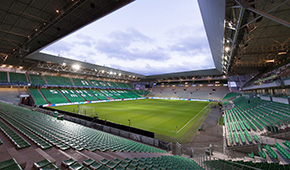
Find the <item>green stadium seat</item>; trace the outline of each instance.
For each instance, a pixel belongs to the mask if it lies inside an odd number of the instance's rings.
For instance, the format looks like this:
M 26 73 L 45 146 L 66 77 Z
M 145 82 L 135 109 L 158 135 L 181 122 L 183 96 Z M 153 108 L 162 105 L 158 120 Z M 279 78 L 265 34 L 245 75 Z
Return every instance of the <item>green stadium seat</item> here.
M 76 163 L 71 164 L 68 169 L 71 170 L 79 170 L 83 168 L 83 165 L 78 162 L 74 162 Z
M 89 80 L 94 87 L 105 89 L 108 89 L 109 87 L 105 82 L 98 80 Z
M 266 149 L 267 153 L 269 153 L 269 155 L 271 158 L 275 158 L 276 159 L 277 158 L 277 154 L 273 151 L 271 147 L 267 144 L 267 145 L 263 147 Z
M 71 102 L 80 102 L 85 101 L 77 92 L 71 89 L 69 90 L 64 89 L 60 89 L 60 92 Z
M 31 85 L 46 85 L 46 83 L 42 77 L 41 75 L 37 75 L 29 74 L 30 81 Z
M 16 147 L 18 149 L 22 149 L 30 146 L 30 143 L 29 143 L 24 139 L 17 133 L 7 125 L 1 120 L 0 121 L 0 129 L 11 141 Z M 2 118 L 3 118 L 1 114 L 0 116 Z
M 8 72 L 4 72 L 0 71 L 0 83 L 7 83 L 8 82 L 7 73 Z
M 118 165 L 113 169 L 116 170 L 126 170 L 126 168 L 121 166 L 122 165 Z
M 161 153 L 165 153 L 167 152 L 156 148 L 146 145 L 141 144 L 130 140 L 106 133 L 93 129 L 78 125 L 68 121 L 63 120 L 61 124 L 55 118 L 33 111 L 16 106 L 0 103 L 0 108 L 3 112 L 4 117 L 11 122 L 17 122 L 18 126 L 14 126 L 18 128 L 24 133 L 31 139 L 36 142 L 45 149 L 44 146 L 45 143 L 41 142 L 37 137 L 40 136 L 52 144 L 61 149 L 65 150 L 71 147 L 75 149 L 79 147 L 84 148 L 91 150 L 95 150 L 96 149 L 106 151 L 106 150 L 127 151 L 148 152 Z M 19 118 L 18 113 L 21 112 L 22 116 Z M 86 136 L 86 140 L 83 139 L 83 136 Z M 24 129 L 21 129 L 20 126 L 25 127 Z M 25 131 L 29 129 L 30 133 Z M 7 116 L 11 117 L 11 121 Z M 66 133 L 65 137 L 63 134 Z M 30 118 L 33 116 L 33 119 Z
M 105 165 L 112 169 L 116 167 L 118 165 L 116 163 L 109 161 L 111 162 L 109 162 Z
M 44 76 L 48 84 L 48 85 L 61 86 L 73 86 L 72 82 L 71 81 L 68 77 L 52 76 L 44 75 L 46 76 Z
M 62 165 L 65 167 L 68 167 L 76 162 L 77 161 L 72 158 L 69 159 L 64 161 L 62 161 Z
M 9 72 L 10 82 L 13 83 L 13 82 L 16 83 L 21 83 L 19 84 L 24 83 L 28 83 L 27 79 L 25 74 L 19 73 L 17 73 Z
M 104 165 L 102 166 L 97 170 L 112 170 L 110 168 Z
M 47 103 L 38 90 L 38 89 L 33 88 L 29 88 L 29 91 L 33 98 L 35 102 L 35 105 L 40 105 L 47 104 Z
M 55 104 L 60 103 L 68 103 L 69 101 L 56 89 L 40 89 L 41 93 L 42 93 L 49 103 Z
M 94 101 L 99 99 L 97 98 L 87 90 L 81 90 L 79 89 L 74 91 L 77 93 L 87 101 Z
M 100 100 L 107 100 L 106 96 L 104 94 L 97 90 L 87 90 L 97 98 Z
M 72 78 L 73 82 L 74 82 L 74 86 L 83 87 L 91 87 L 93 86 L 89 83 L 90 82 L 84 79 L 82 79 Z
M 95 162 L 96 162 L 96 161 L 90 158 L 88 159 L 84 161 L 83 160 L 83 165 L 88 166 L 89 166 Z
M 53 163 L 47 159 L 44 159 L 44 160 L 37 162 L 34 163 L 33 166 L 35 169 L 39 169 L 46 166 L 47 165 Z
M 0 162 L 0 169 L 3 170 L 10 170 L 8 169 L 15 170 L 22 170 L 22 169 L 15 159 L 13 158 L 2 162 Z
M 98 162 L 95 162 L 90 165 L 90 169 L 95 170 L 96 170 L 103 166 L 102 164 Z
M 106 159 L 103 159 L 99 162 L 102 163 L 104 165 L 105 165 L 110 162 L 110 161 Z

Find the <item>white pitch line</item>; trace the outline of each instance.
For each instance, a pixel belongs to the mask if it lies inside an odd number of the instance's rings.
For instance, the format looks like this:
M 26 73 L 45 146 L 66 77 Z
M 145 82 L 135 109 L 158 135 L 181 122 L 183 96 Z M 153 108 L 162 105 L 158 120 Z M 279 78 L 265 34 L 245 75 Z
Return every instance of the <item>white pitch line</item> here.
M 187 127 L 188 122 L 189 123 L 198 115 L 205 109 L 207 108 L 210 103 L 208 103 L 208 105 L 204 107 L 201 111 L 190 120 L 180 129 L 176 132 L 179 133 L 186 125 Z

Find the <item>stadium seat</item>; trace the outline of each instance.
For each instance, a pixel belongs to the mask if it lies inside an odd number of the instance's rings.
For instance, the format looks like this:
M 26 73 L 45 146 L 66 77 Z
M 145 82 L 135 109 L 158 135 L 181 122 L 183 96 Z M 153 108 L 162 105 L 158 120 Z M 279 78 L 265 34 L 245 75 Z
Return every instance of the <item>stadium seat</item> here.
M 40 105 L 47 104 L 47 103 L 43 97 L 38 89 L 33 88 L 29 88 L 29 91 L 33 98 L 35 102 L 35 105 Z
M 40 89 L 41 92 L 47 100 L 48 102 L 53 104 L 60 103 L 68 103 L 69 101 L 56 89 L 42 89 L 44 88 Z
M 62 161 L 62 165 L 65 167 L 68 167 L 76 162 L 77 161 L 72 158 L 70 158 L 70 159 Z
M 60 124 L 52 117 L 43 115 L 43 114 L 33 111 L 26 110 L 22 108 L 17 106 L 13 106 L 2 103 L 0 103 L 0 107 L 4 113 L 9 111 L 9 116 L 13 117 L 14 121 L 19 123 L 28 128 L 34 133 L 44 138 L 51 143 L 56 145 L 59 149 L 65 150 L 71 148 L 77 149 L 80 148 L 80 150 L 84 148 L 91 150 L 108 151 L 106 150 L 123 151 L 133 151 L 140 152 L 163 153 L 167 152 L 150 146 L 135 142 L 130 140 L 106 133 L 93 129 L 89 128 L 67 121 L 63 120 L 64 124 Z M 20 119 L 16 114 L 21 110 L 23 115 Z M 28 115 L 32 116 L 33 115 L 35 119 L 29 119 Z M 82 136 L 86 136 L 86 140 L 84 141 Z M 31 135 L 31 139 L 36 139 L 36 138 Z M 65 132 L 66 136 L 61 135 Z M 60 142 L 56 142 L 56 140 Z M 82 143 L 82 145 L 79 144 Z
M 17 73 L 9 72 L 10 82 L 12 83 L 23 84 L 27 84 L 28 82 L 25 74 L 19 73 Z
M 7 83 L 8 82 L 7 73 L 8 72 L 4 72 L 0 71 L 0 83 Z
M 87 90 L 82 90 L 79 89 L 75 90 L 77 93 L 87 101 L 94 101 L 99 99 L 97 98 Z
M 107 99 L 104 94 L 100 92 L 97 90 L 87 90 L 97 98 L 100 100 L 107 100 Z
M 60 92 L 71 102 L 80 102 L 85 101 L 84 98 L 83 98 L 75 91 L 71 89 L 60 89 Z
M 109 87 L 105 82 L 98 80 L 89 80 L 93 86 L 99 88 L 104 89 L 108 89 Z
M 0 129 L 11 141 L 16 147 L 18 149 L 22 149 L 30 146 L 30 143 L 29 143 L 24 139 L 17 133 L 13 130 L 1 120 L 0 121 Z
M 90 158 L 88 159 L 84 161 L 83 160 L 83 165 L 88 166 L 89 166 L 94 163 L 96 162 L 96 161 Z
M 0 163 L 0 169 L 3 170 L 22 170 L 21 166 L 20 166 L 14 158 L 1 162 Z
M 39 169 L 44 167 L 50 164 L 52 164 L 52 162 L 47 159 L 44 159 L 44 160 L 37 162 L 34 163 L 33 166 L 35 169 Z
M 48 84 L 48 85 L 57 86 L 61 86 L 66 87 L 73 86 L 73 85 L 71 81 L 68 77 L 52 76 L 44 75 L 46 76 L 44 76 Z
M 73 82 L 74 82 L 74 86 L 79 87 L 91 87 L 93 86 L 89 83 L 90 82 L 84 79 L 82 79 L 72 78 Z
M 46 83 L 41 75 L 37 75 L 29 74 L 30 81 L 31 85 L 46 85 Z

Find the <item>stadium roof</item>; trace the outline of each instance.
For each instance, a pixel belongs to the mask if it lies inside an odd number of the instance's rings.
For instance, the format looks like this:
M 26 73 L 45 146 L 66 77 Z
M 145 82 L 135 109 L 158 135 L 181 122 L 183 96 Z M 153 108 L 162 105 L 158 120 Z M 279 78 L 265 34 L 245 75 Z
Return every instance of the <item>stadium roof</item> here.
M 33 61 L 38 61 L 35 63 L 38 63 L 33 66 L 33 71 L 36 71 L 41 70 L 39 71 L 49 70 L 52 72 L 64 73 L 71 72 L 75 74 L 83 74 L 87 76 L 91 75 L 110 78 L 121 79 L 121 78 L 129 80 L 135 80 L 138 78 L 145 78 L 145 76 L 138 74 L 121 70 L 102 66 L 70 59 L 65 58 L 51 55 L 43 53 L 35 53 L 28 56 L 27 59 Z M 74 65 L 78 65 L 80 67 L 79 71 L 72 68 Z
M 202 75 L 206 73 L 218 74 L 222 72 L 230 74 L 243 74 L 260 71 L 270 68 L 275 65 L 287 62 L 290 58 L 289 52 L 290 40 L 290 17 L 289 13 L 290 9 L 290 0 L 280 1 L 269 1 L 265 0 L 257 1 L 251 0 L 247 1 L 237 0 L 218 0 L 214 1 L 208 0 L 198 0 L 199 4 L 216 69 L 175 73 L 149 76 L 147 78 L 173 77 Z M 0 34 L 0 62 L 17 66 L 21 65 L 26 69 L 31 68 L 38 64 L 35 60 L 25 59 L 28 55 L 38 51 L 47 45 L 90 23 L 119 8 L 133 1 L 134 0 L 100 0 L 96 1 L 80 0 L 65 1 L 63 0 L 52 0 L 48 1 L 42 0 L 37 1 L 29 0 L 15 1 L 17 0 L 2 0 L 0 3 L 0 19 L 1 23 Z M 136 74 L 136 76 L 143 78 L 144 76 Z M 129 72 L 124 72 L 124 74 L 134 74 Z M 41 63 L 44 59 L 38 58 Z
M 225 32 L 224 39 L 225 49 L 225 54 L 223 58 L 224 71 L 230 74 L 244 74 L 256 72 L 256 73 L 270 69 L 275 67 L 275 65 L 288 63 L 290 58 L 289 52 L 290 40 L 290 0 L 279 1 L 259 0 L 261 1 L 253 0 L 244 1 L 240 0 L 226 0 Z
M 27 0 L 18 1 L 4 0 L 0 2 L 1 22 L 0 36 L 1 40 L 0 45 L 1 63 L 10 64 L 17 66 L 22 66 L 27 70 L 34 68 L 46 59 L 48 64 L 52 62 L 52 58 L 58 64 L 62 63 L 64 59 L 54 56 L 44 55 L 37 52 L 51 43 L 88 24 L 135 0 L 101 0 L 95 1 L 81 0 L 63 1 L 52 0 L 48 1 L 42 0 L 37 1 Z M 114 72 L 121 72 L 128 75 L 133 75 L 140 78 L 144 78 L 145 76 L 111 68 L 94 65 L 94 67 L 109 72 L 109 70 L 114 70 Z M 164 74 L 165 77 L 171 76 L 178 76 L 181 74 L 185 74 L 188 76 L 195 76 L 199 71 L 194 71 L 192 72 L 187 72 L 168 74 Z M 222 56 L 219 54 L 214 54 L 214 61 L 216 65 L 220 65 L 220 59 L 215 56 Z M 206 6 L 201 7 L 201 11 L 207 11 Z M 211 22 L 211 18 L 207 18 L 206 24 Z M 87 63 L 79 62 L 83 65 L 90 67 Z M 202 12 L 204 18 L 206 18 L 206 12 Z M 214 12 L 219 12 L 219 16 L 223 11 L 219 10 Z M 212 30 L 207 30 L 208 37 L 210 37 L 209 32 Z M 163 75 L 157 75 L 154 77 L 159 77 Z M 212 4 L 210 9 L 214 9 Z M 211 47 L 214 43 L 210 43 Z M 26 58 L 31 54 L 31 57 Z
M 9 64 L 26 66 L 30 64 L 25 61 L 26 56 L 65 36 L 74 31 L 112 12 L 133 1 L 134 0 L 97 0 L 93 1 L 87 0 L 37 0 L 38 1 L 30 0 L 23 0 L 19 1 L 13 0 L 0 0 L 0 20 L 1 24 L 0 33 L 0 54 L 1 58 L 0 62 Z

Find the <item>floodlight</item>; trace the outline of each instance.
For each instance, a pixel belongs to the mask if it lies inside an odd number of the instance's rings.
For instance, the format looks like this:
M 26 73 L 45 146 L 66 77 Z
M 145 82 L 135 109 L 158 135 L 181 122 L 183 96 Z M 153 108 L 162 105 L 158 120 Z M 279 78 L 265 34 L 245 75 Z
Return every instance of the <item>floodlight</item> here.
M 80 65 L 76 64 L 71 66 L 73 67 L 72 68 L 76 70 L 79 70 L 80 69 Z
M 0 67 L 6 67 L 6 65 L 4 64 Z
M 62 63 L 62 66 L 66 66 L 66 63 Z
M 276 61 L 273 59 L 269 60 L 266 60 L 267 63 L 274 63 Z
M 277 53 L 279 54 L 277 55 L 283 55 L 287 54 L 287 51 L 281 51 Z
M 230 47 L 225 47 L 225 50 L 226 52 L 230 51 Z
M 109 74 L 112 75 L 113 73 L 111 70 Z
M 8 68 L 13 68 L 13 66 L 11 65 L 9 65 Z
M 23 69 L 23 66 L 20 66 L 17 68 L 22 69 Z
M 120 73 L 117 75 L 121 76 L 123 74 Z

